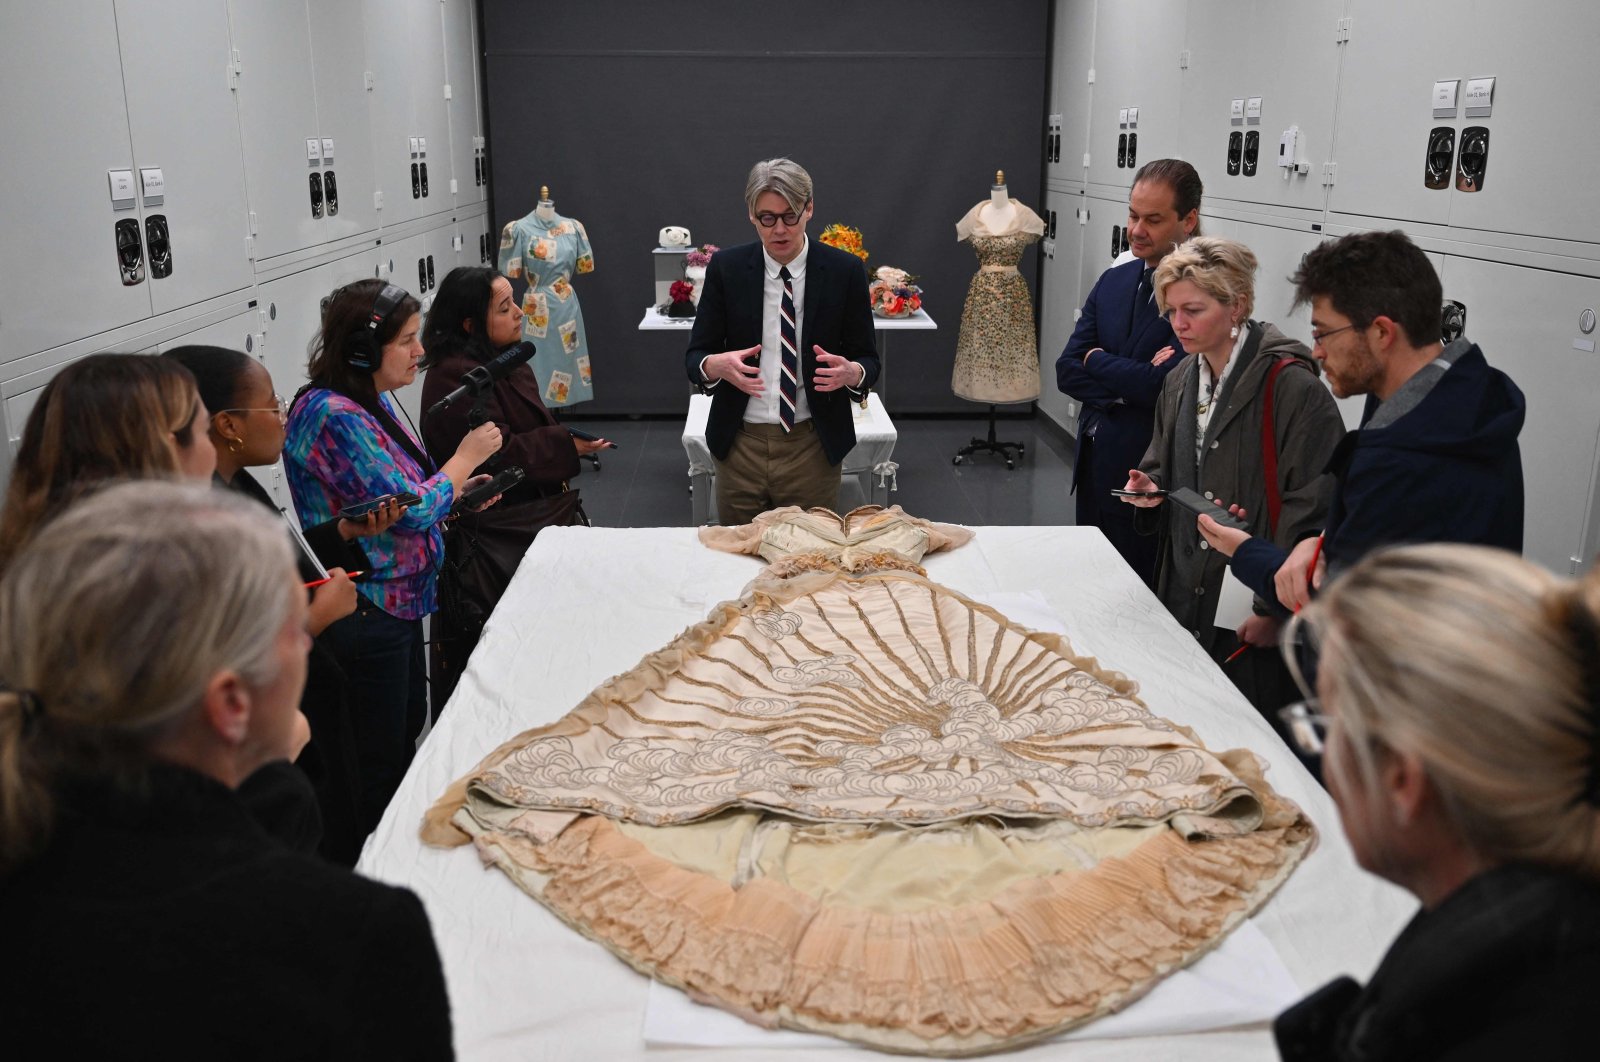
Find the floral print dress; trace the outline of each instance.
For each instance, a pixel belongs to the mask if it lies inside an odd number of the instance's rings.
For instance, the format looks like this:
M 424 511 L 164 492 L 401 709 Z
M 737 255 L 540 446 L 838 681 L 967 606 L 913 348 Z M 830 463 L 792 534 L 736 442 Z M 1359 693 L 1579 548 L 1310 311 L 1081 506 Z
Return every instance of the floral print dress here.
M 570 281 L 573 276 L 592 272 L 594 267 L 591 246 L 582 222 L 556 214 L 548 221 L 535 212 L 506 225 L 501 235 L 499 270 L 510 279 L 526 278 L 528 285 L 523 297 L 523 338 L 536 344 L 538 353 L 532 364 L 544 400 L 547 406 L 566 406 L 593 399 L 592 371 L 585 327 L 579 301 Z

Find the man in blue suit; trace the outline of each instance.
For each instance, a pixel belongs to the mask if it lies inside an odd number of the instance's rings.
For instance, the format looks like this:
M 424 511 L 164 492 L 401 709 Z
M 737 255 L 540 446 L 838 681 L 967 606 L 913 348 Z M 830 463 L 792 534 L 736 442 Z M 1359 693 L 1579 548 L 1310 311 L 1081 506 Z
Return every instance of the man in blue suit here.
M 1158 313 L 1151 278 L 1159 261 L 1184 240 L 1199 233 L 1200 177 L 1190 163 L 1162 158 L 1146 164 L 1136 175 L 1129 198 L 1128 241 L 1135 260 L 1105 270 L 1091 291 L 1070 340 L 1057 361 L 1058 389 L 1081 402 L 1074 480 L 1077 524 L 1098 527 L 1146 584 L 1153 584 L 1156 556 L 1156 537 L 1136 534 L 1132 508 L 1109 494 L 1126 482 L 1129 470 L 1138 466 L 1151 440 L 1155 402 L 1166 374 L 1178 365 L 1184 353 L 1167 321 Z

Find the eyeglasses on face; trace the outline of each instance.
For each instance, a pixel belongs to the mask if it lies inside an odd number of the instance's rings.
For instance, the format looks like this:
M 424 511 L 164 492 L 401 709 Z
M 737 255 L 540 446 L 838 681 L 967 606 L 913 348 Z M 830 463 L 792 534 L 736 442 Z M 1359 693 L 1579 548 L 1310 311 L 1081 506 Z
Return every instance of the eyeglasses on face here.
M 1318 346 L 1322 345 L 1326 338 L 1360 326 L 1353 323 L 1348 325 L 1320 332 L 1312 331 L 1311 336 L 1313 342 L 1313 346 Z
M 275 405 L 269 408 L 239 408 L 219 410 L 217 413 L 271 412 L 276 414 L 281 421 L 286 421 L 290 407 L 289 401 L 280 395 L 274 393 L 273 398 Z
M 1299 750 L 1309 756 L 1319 756 L 1324 753 L 1332 718 L 1321 712 L 1320 701 L 1314 697 L 1286 705 L 1278 711 L 1279 717 L 1284 723 Z
M 758 212 L 754 216 L 757 222 L 764 228 L 772 228 L 781 220 L 786 227 L 793 227 L 799 223 L 801 214 L 791 210 L 780 214 L 769 211 Z

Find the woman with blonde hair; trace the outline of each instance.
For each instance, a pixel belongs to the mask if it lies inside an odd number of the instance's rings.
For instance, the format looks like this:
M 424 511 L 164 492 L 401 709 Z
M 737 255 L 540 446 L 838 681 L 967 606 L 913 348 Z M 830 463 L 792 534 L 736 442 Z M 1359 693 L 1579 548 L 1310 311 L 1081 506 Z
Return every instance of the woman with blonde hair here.
M 0 519 L 0 573 L 42 523 L 106 480 L 120 478 L 170 477 L 209 478 L 215 466 L 215 452 L 207 433 L 207 415 L 189 370 L 167 359 L 137 354 L 95 354 L 68 365 L 44 387 L 24 426 Z
M 1274 1031 L 1285 1060 L 1578 1058 L 1593 1052 L 1590 1010 L 1600 978 L 1600 576 L 1563 580 L 1510 553 L 1479 546 L 1437 544 L 1381 550 L 1354 566 L 1292 621 L 1284 655 L 1297 642 L 1315 649 L 1315 682 L 1298 675 L 1309 698 L 1283 711 L 1304 751 L 1324 753 L 1324 775 L 1360 865 L 1416 894 L 1423 908 L 1394 942 L 1365 988 L 1343 977 L 1279 1016 Z
M 49 522 L 15 557 L 0 583 L 0 928 L 7 955 L 0 978 L 0 1026 L 63 1057 L 349 1057 L 446 1058 L 451 1051 L 445 984 L 425 915 L 416 897 L 289 850 L 262 831 L 235 790 L 262 765 L 292 755 L 307 735 L 297 704 L 306 668 L 305 597 L 284 535 L 246 502 L 200 485 L 146 480 L 106 487 Z
M 1257 257 L 1241 243 L 1213 237 L 1194 237 L 1163 258 L 1153 278 L 1157 302 L 1188 355 L 1165 379 L 1156 406 L 1154 435 L 1139 468 L 1130 470 L 1123 500 L 1141 508 L 1134 527 L 1145 534 L 1163 533 L 1165 546 L 1159 550 L 1156 588 L 1159 598 L 1267 718 L 1292 696 L 1292 687 L 1275 652 L 1248 652 L 1233 660 L 1241 646 L 1275 649 L 1280 625 L 1265 602 L 1257 601 L 1250 617 L 1221 626 L 1215 623 L 1227 562 L 1199 533 L 1196 516 L 1148 492 L 1186 489 L 1244 508 L 1252 532 L 1291 546 L 1323 525 L 1333 481 L 1323 471 L 1343 432 L 1342 420 L 1307 348 L 1266 322 L 1251 320 Z M 1175 354 L 1169 349 L 1157 354 L 1157 361 Z

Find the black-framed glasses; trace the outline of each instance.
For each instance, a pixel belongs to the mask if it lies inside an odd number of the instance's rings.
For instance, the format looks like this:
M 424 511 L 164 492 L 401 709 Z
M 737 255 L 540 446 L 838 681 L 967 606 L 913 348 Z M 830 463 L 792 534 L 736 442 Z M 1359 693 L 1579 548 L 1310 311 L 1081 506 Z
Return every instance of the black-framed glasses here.
M 792 227 L 799 223 L 802 214 L 791 210 L 780 214 L 769 211 L 758 212 L 754 216 L 757 222 L 764 228 L 772 228 L 781 220 L 785 226 Z
M 290 408 L 289 400 L 280 395 L 275 393 L 272 397 L 275 404 L 273 407 L 251 408 L 239 408 L 219 410 L 212 416 L 223 413 L 271 412 L 276 414 L 280 420 L 286 422 Z
M 1322 756 L 1326 748 L 1327 737 L 1332 721 L 1330 717 L 1322 713 L 1320 701 L 1313 697 L 1287 705 L 1279 710 L 1278 714 L 1298 749 L 1307 756 Z
M 1311 336 L 1313 342 L 1313 346 L 1320 346 L 1329 337 L 1345 331 L 1361 327 L 1353 323 L 1342 327 L 1328 330 L 1322 332 L 1312 331 Z

